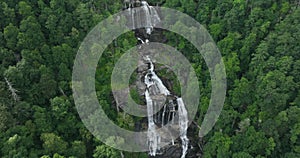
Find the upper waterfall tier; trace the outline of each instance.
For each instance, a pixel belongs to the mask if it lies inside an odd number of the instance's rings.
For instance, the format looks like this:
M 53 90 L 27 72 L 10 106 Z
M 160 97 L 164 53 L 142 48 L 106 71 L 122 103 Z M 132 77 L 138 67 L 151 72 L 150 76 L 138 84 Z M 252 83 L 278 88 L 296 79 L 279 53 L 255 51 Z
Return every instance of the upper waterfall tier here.
M 152 33 L 153 29 L 161 20 L 157 11 L 154 7 L 149 5 L 146 1 L 141 1 L 141 7 L 131 8 L 130 7 L 127 9 L 129 13 L 129 19 L 132 21 L 129 21 L 129 26 L 133 28 L 144 28 L 146 29 L 146 33 L 150 35 Z

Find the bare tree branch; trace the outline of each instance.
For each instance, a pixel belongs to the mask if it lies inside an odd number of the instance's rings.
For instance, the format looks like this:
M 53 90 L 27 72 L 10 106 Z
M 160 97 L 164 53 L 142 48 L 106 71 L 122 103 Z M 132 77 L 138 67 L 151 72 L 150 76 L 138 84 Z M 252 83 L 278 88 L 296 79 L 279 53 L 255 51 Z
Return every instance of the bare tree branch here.
M 8 86 L 9 90 L 10 91 L 12 96 L 15 101 L 19 101 L 20 98 L 17 94 L 18 90 L 17 90 L 14 88 L 13 87 L 11 83 L 10 83 L 6 77 L 4 78 Z

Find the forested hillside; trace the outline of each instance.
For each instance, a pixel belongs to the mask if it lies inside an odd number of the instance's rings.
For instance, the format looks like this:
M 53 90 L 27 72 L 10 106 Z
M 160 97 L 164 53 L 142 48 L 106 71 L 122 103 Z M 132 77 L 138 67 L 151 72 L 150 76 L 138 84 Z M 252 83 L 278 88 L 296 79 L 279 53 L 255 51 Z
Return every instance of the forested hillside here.
M 206 158 L 295 158 L 300 157 L 300 6 L 300 0 L 163 0 L 148 0 L 149 4 L 162 6 L 176 9 L 194 18 L 208 30 L 222 54 L 226 68 L 227 78 L 227 95 L 223 110 L 213 130 L 203 138 L 199 138 L 196 123 L 200 126 L 209 104 L 211 86 L 209 73 L 204 60 L 194 60 L 193 54 L 197 53 L 193 46 L 183 38 L 166 32 L 167 44 L 176 47 L 179 51 L 188 52 L 184 54 L 191 62 L 199 78 L 201 96 L 199 108 L 193 126 L 189 130 L 189 139 L 196 143 L 194 151 L 197 155 Z M 46 158 L 88 157 L 103 158 L 135 158 L 148 157 L 148 153 L 131 153 L 117 150 L 107 146 L 95 138 L 83 124 L 78 114 L 73 101 L 71 80 L 73 63 L 78 49 L 82 41 L 89 31 L 100 21 L 122 10 L 124 0 L 25 0 L 21 1 L 9 0 L 0 2 L 0 157 L 7 158 L 41 157 Z M 98 97 L 107 115 L 120 127 L 133 130 L 135 121 L 140 119 L 118 111 L 112 95 L 110 84 L 111 73 L 116 62 L 121 55 L 137 43 L 134 32 L 128 32 L 117 39 L 107 48 L 100 61 L 101 65 L 96 72 L 96 88 Z M 142 102 L 137 94 L 133 90 L 132 97 Z M 159 72 L 161 78 L 167 78 L 166 72 Z M 174 91 L 179 88 L 175 84 Z

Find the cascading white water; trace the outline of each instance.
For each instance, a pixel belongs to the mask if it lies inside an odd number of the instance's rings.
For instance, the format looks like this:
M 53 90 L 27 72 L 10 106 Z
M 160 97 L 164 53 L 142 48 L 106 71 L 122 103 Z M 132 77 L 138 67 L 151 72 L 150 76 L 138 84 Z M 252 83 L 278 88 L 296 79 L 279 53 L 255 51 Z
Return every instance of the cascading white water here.
M 156 106 L 151 97 L 149 93 L 149 89 L 153 87 L 157 87 L 158 89 L 158 94 L 161 94 L 166 96 L 171 95 L 169 91 L 162 82 L 160 78 L 155 74 L 154 69 L 154 65 L 149 57 L 147 55 L 146 60 L 149 62 L 150 66 L 148 72 L 145 77 L 145 83 L 147 87 L 145 94 L 146 102 L 147 102 L 148 120 L 148 138 L 150 154 L 151 156 L 155 156 L 156 155 L 156 151 L 160 148 L 160 136 L 156 131 L 156 126 L 153 119 L 153 106 Z M 182 154 L 181 158 L 184 158 L 186 154 L 188 147 L 188 145 L 189 141 L 187 137 L 188 119 L 188 114 L 183 102 L 182 98 L 177 98 L 178 112 L 178 117 L 180 132 L 180 137 L 182 141 Z M 175 106 L 171 100 L 170 105 L 170 106 L 172 114 L 172 118 L 171 123 L 174 124 L 175 110 Z M 164 106 L 164 108 L 162 116 L 162 126 L 164 126 L 164 119 L 166 110 L 166 106 Z M 174 144 L 174 141 L 172 137 L 172 144 Z M 171 121 L 169 117 L 167 121 Z
M 166 110 L 166 105 L 164 105 L 164 109 L 163 110 L 161 122 L 162 122 L 162 126 L 164 126 L 165 122 L 164 123 Z
M 142 3 L 141 1 L 142 7 L 145 13 L 145 19 L 146 17 L 145 21 L 146 20 L 145 22 L 146 26 L 145 24 L 146 32 L 147 34 L 151 34 L 151 33 L 153 29 L 152 22 L 151 18 L 152 19 L 150 12 L 150 8 L 147 2 L 146 1 L 142 1 Z
M 169 90 L 165 87 L 161 80 L 156 74 L 154 71 L 154 66 L 150 58 L 147 55 L 146 59 L 150 64 L 150 68 L 148 74 L 150 77 L 151 75 L 151 81 L 152 79 L 154 83 L 157 87 L 159 91 L 159 94 L 162 94 L 166 96 L 170 95 L 170 94 Z
M 132 10 L 131 8 L 127 9 L 129 10 L 130 13 L 131 11 L 131 16 L 133 28 L 137 27 L 135 25 L 135 19 L 134 14 L 135 16 L 135 10 Z
M 189 140 L 188 140 L 187 136 L 188 120 L 188 116 L 187 111 L 184 105 L 182 98 L 177 98 L 178 110 L 179 120 L 180 136 L 180 137 L 182 141 L 182 154 L 181 158 L 184 158 L 186 154 L 188 147 Z
M 154 118 L 154 111 L 158 111 L 155 109 L 160 106 L 156 105 L 159 104 L 155 99 L 150 97 L 157 95 L 162 95 L 165 97 L 172 95 L 166 87 L 161 80 L 154 71 L 154 65 L 149 56 L 146 56 L 145 60 L 149 63 L 150 69 L 149 67 L 148 72 L 145 76 L 144 83 L 146 84 L 145 97 L 147 106 L 148 128 L 147 139 L 149 147 L 149 154 L 154 157 L 160 149 L 161 138 L 160 134 L 156 130 L 157 126 L 154 121 L 161 120 L 161 127 L 169 123 L 174 126 L 174 124 L 176 109 L 175 108 L 176 104 L 173 100 L 169 100 L 169 104 L 166 104 L 165 103 L 161 119 L 157 114 L 158 118 Z M 130 9 L 134 6 L 134 1 L 130 1 L 131 5 L 130 3 L 128 10 L 131 15 L 132 23 L 133 28 L 145 28 L 147 34 L 151 36 L 153 29 L 161 20 L 156 9 L 148 4 L 146 1 L 141 1 L 141 10 Z M 178 121 L 180 133 L 180 138 L 182 142 L 182 154 L 181 158 L 184 158 L 187 152 L 188 146 L 189 141 L 187 137 L 188 119 L 188 114 L 183 102 L 182 98 L 177 98 L 176 102 L 178 107 Z M 137 38 L 142 44 L 146 44 L 150 41 L 147 38 L 144 42 L 141 38 L 137 37 Z M 174 139 L 171 133 L 170 134 L 172 141 L 172 145 L 174 145 Z M 165 116 L 167 111 L 168 115 Z
M 149 94 L 149 92 L 150 91 L 146 90 L 145 95 L 147 106 L 148 124 L 148 129 L 147 136 L 149 148 L 149 153 L 151 156 L 155 156 L 159 145 L 158 142 L 157 138 L 158 138 L 156 130 L 156 126 L 153 119 L 153 102 Z M 146 84 L 148 83 L 146 82 L 145 82 Z M 147 86 L 149 86 L 148 84 Z
M 147 88 L 145 94 L 146 101 L 147 105 L 148 123 L 148 132 L 147 136 L 149 148 L 149 153 L 151 156 L 155 156 L 156 155 L 156 151 L 160 149 L 160 136 L 156 131 L 156 126 L 153 119 L 153 109 L 155 108 L 156 104 L 152 99 L 149 93 L 149 89 L 157 87 L 158 89 L 158 91 L 152 91 L 155 93 L 162 94 L 166 96 L 170 94 L 170 93 L 167 89 L 163 84 L 159 77 L 155 74 L 154 70 L 154 66 L 150 58 L 147 55 L 146 60 L 148 61 L 150 65 L 150 69 L 149 69 L 147 74 L 146 74 L 144 83 L 146 84 Z M 153 95 L 157 95 L 158 94 L 153 94 Z
M 161 21 L 157 11 L 154 7 L 149 5 L 146 1 L 141 1 L 141 9 L 135 10 L 136 9 L 131 9 L 132 6 L 135 6 L 133 4 L 129 5 L 128 11 L 130 12 L 131 16 L 132 27 L 134 28 L 138 28 L 143 27 L 146 29 L 146 33 L 150 35 L 152 32 L 154 27 Z

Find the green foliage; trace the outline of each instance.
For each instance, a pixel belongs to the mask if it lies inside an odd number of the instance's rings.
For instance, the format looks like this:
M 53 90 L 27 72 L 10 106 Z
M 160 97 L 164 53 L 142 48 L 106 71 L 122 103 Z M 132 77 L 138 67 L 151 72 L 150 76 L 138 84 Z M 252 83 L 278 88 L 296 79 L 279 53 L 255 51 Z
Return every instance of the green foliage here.
M 233 158 L 253 158 L 251 155 L 245 152 L 240 152 L 238 153 L 234 153 L 232 157 Z
M 93 157 L 96 158 L 119 158 L 120 156 L 120 152 L 116 150 L 111 147 L 104 145 L 99 145 L 101 146 L 97 146 L 94 152 Z
M 54 155 L 55 158 L 56 153 L 60 154 L 64 154 L 66 152 L 67 146 L 68 144 L 62 138 L 58 136 L 53 133 L 44 133 L 41 135 L 41 139 L 43 142 L 43 147 L 45 151 L 45 153 L 50 155 Z
M 0 132 L 3 132 L 12 125 L 13 121 L 13 119 L 12 115 L 9 111 L 7 107 L 4 105 L 0 104 Z
M 224 135 L 220 132 L 216 132 L 214 136 L 210 138 L 210 140 L 207 144 L 204 149 L 204 157 L 208 157 L 206 158 L 213 157 L 227 157 L 229 158 L 231 154 L 230 147 L 233 142 L 229 136 L 225 135 Z
M 28 17 L 22 20 L 20 24 L 18 36 L 17 35 L 18 41 L 17 46 L 18 50 L 26 49 L 33 50 L 37 48 L 41 47 L 41 45 L 44 41 L 44 36 L 42 32 L 41 31 L 41 27 L 40 25 L 34 16 L 28 16 Z
M 81 141 L 75 141 L 73 142 L 72 142 L 70 150 L 69 148 L 70 152 L 70 155 L 77 157 L 85 157 L 86 155 L 86 148 L 85 144 Z
M 19 32 L 18 28 L 11 23 L 9 25 L 4 28 L 4 39 L 6 40 L 6 44 L 9 49 L 15 50 L 16 44 L 17 44 L 17 40 L 18 32 Z
M 246 0 L 220 0 L 216 1 L 208 0 L 148 0 L 153 5 L 157 4 L 179 10 L 193 17 L 207 29 L 217 44 L 226 67 L 227 81 L 227 95 L 224 107 L 219 119 L 212 131 L 198 143 L 197 128 L 190 126 L 188 136 L 196 151 L 206 157 L 260 158 L 265 157 L 274 157 L 293 158 L 300 157 L 300 58 L 299 54 L 300 46 L 300 12 L 298 0 L 283 1 L 261 0 L 252 1 Z M 0 152 L 0 157 L 6 158 L 33 157 L 54 158 L 73 157 L 114 157 L 118 158 L 122 156 L 135 158 L 148 157 L 146 153 L 139 153 L 121 152 L 113 148 L 97 142 L 93 135 L 85 128 L 76 111 L 72 98 L 71 81 L 73 62 L 79 46 L 86 35 L 97 23 L 111 15 L 120 11 L 122 7 L 122 1 L 101 0 L 97 1 L 30 0 L 10 1 L 0 2 Z M 100 60 L 95 75 L 95 87 L 100 104 L 109 118 L 116 124 L 122 128 L 134 130 L 136 120 L 143 124 L 143 119 L 134 117 L 117 110 L 111 91 L 110 80 L 114 65 L 126 51 L 136 45 L 137 41 L 134 32 L 130 31 L 117 38 L 107 47 Z M 178 49 L 191 63 L 199 80 L 199 85 L 191 84 L 200 87 L 201 93 L 200 104 L 195 121 L 199 126 L 202 122 L 210 101 L 211 89 L 210 73 L 204 59 L 190 42 L 176 34 L 166 31 L 154 38 L 167 39 L 167 44 Z M 167 69 L 161 69 L 156 72 L 170 90 L 177 95 L 181 95 L 181 89 L 175 74 Z M 188 24 L 176 23 L 174 29 L 183 30 L 194 38 L 197 28 L 188 28 Z M 135 89 L 131 88 L 130 94 L 137 103 L 143 104 L 144 100 Z M 20 99 L 14 100 L 5 78 L 10 82 Z M 203 52 L 210 56 L 211 44 L 207 44 L 202 47 L 207 50 Z M 134 84 L 136 79 L 135 73 L 130 80 L 130 84 Z M 116 138 L 107 138 L 108 142 L 112 143 Z M 117 143 L 127 143 L 121 137 Z M 80 83 L 72 86 L 83 87 Z M 89 63 L 82 63 L 89 67 Z
M 258 132 L 252 127 L 248 127 L 248 128 L 245 132 L 238 134 L 233 138 L 233 142 L 235 142 L 232 146 L 232 150 L 236 152 L 242 152 L 240 151 L 246 152 L 252 155 L 269 156 L 274 149 L 275 145 L 274 139 L 272 138 L 266 138 L 263 132 Z

